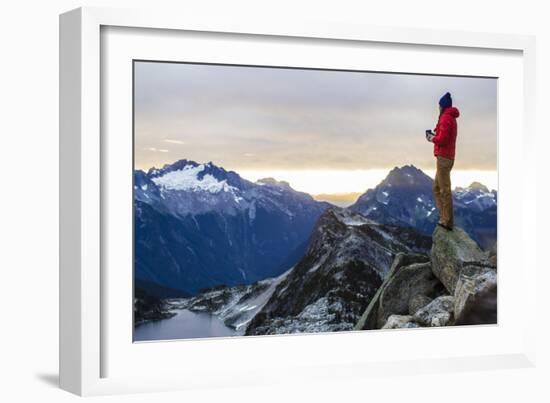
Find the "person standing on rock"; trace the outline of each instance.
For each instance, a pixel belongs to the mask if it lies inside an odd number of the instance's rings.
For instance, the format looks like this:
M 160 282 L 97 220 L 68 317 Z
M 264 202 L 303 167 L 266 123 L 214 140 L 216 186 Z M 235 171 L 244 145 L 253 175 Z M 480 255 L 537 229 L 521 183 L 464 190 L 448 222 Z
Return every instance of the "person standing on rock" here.
M 436 158 L 436 173 L 433 185 L 433 191 L 436 206 L 439 212 L 439 220 L 438 225 L 448 230 L 452 230 L 454 224 L 453 215 L 453 206 L 450 174 L 455 161 L 455 149 L 457 134 L 457 122 L 456 120 L 459 116 L 459 110 L 452 105 L 452 100 L 451 95 L 448 91 L 439 101 L 439 106 L 440 112 L 438 121 L 435 129 L 435 133 L 430 130 L 426 131 L 426 139 L 434 144 L 434 155 Z

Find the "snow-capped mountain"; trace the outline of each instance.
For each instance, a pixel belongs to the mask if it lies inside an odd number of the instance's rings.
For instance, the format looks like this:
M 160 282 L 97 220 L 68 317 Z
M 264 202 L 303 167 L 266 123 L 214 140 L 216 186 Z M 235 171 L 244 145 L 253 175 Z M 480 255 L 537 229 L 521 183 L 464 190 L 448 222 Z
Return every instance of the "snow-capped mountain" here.
M 160 169 L 152 169 L 147 172 L 134 171 L 135 234 L 135 278 L 194 294 L 201 289 L 222 284 L 230 285 L 247 284 L 281 274 L 295 263 L 304 252 L 307 240 L 316 221 L 329 204 L 315 201 L 310 195 L 293 190 L 287 183 L 266 179 L 254 183 L 241 178 L 237 173 L 225 170 L 211 163 L 201 164 L 186 160 L 181 160 Z
M 329 203 L 318 203 L 308 194 L 296 191 L 286 182 L 268 178 L 261 179 L 254 183 L 240 177 L 237 173 L 223 169 L 210 162 L 206 164 L 199 164 L 193 161 L 179 160 L 173 164 L 167 165 L 161 169 L 151 169 L 146 173 L 136 170 L 134 182 L 135 199 L 149 204 L 160 210 L 166 211 L 176 216 L 184 217 L 190 214 L 197 214 L 215 212 L 234 215 L 247 211 L 251 221 L 255 219 L 257 208 L 281 211 L 291 218 L 297 213 L 310 210 L 317 211 L 319 206 L 329 207 Z
M 253 183 L 245 180 L 234 172 L 225 170 L 211 163 L 199 164 L 193 161 L 181 160 L 166 166 L 161 169 L 152 168 L 146 173 L 142 171 L 136 171 L 134 181 L 135 199 L 145 202 L 159 209 L 177 216 L 184 216 L 188 214 L 199 214 L 205 212 L 216 211 L 234 215 L 240 210 L 250 208 L 250 204 L 243 198 L 243 193 L 249 192 L 256 187 Z
M 320 218 L 313 232 L 307 252 L 291 271 L 281 279 L 269 299 L 250 322 L 246 331 L 246 335 L 348 330 L 352 329 L 387 274 L 397 252 L 418 252 L 426 254 L 431 244 L 431 238 L 420 234 L 413 229 L 379 224 L 349 210 L 334 207 L 327 210 Z
M 432 193 L 432 179 L 414 166 L 408 165 L 400 168 L 394 167 L 383 181 L 373 189 L 367 190 L 349 209 L 360 213 L 378 222 L 397 225 L 413 227 L 425 233 L 430 233 L 431 223 L 436 222 L 435 209 Z
M 377 222 L 403 226 L 412 227 L 425 234 L 431 234 L 436 226 L 438 215 L 433 198 L 432 188 L 433 180 L 427 175 L 412 165 L 400 167 L 395 167 L 381 183 L 373 189 L 368 190 L 349 208 Z M 453 193 L 455 224 L 461 227 L 484 248 L 488 249 L 492 247 L 496 241 L 497 209 L 497 192 L 489 190 L 481 184 L 475 182 L 467 188 L 456 188 Z
M 494 190 L 490 191 L 486 186 L 478 182 L 474 182 L 466 188 L 459 187 L 455 188 L 453 196 L 454 196 L 454 205 L 460 208 L 466 208 L 481 212 L 485 210 L 497 207 L 497 192 Z

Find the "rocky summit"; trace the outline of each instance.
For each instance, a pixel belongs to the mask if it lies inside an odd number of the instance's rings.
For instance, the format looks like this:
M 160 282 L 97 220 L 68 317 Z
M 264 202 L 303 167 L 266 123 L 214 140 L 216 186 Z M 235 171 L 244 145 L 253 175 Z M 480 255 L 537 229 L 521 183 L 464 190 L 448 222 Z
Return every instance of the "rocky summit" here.
M 387 225 L 381 225 L 349 210 L 337 208 L 329 208 L 320 218 L 313 232 L 307 252 L 275 290 L 269 301 L 250 323 L 246 331 L 249 335 L 349 330 L 353 329 L 364 309 L 390 271 L 395 256 L 399 253 L 428 253 L 429 239 L 413 230 Z
M 430 258 L 416 254 L 401 253 L 396 256 L 388 275 L 372 299 L 354 329 L 387 329 L 480 324 L 497 324 L 497 288 L 496 247 L 491 253 L 483 252 L 473 240 L 461 229 L 457 227 L 451 232 L 437 226 L 434 232 Z
M 461 228 L 455 227 L 453 231 L 448 231 L 438 226 L 433 233 L 433 243 L 431 253 L 432 265 L 434 274 L 443 284 L 450 293 L 454 293 L 461 271 L 463 266 L 469 263 L 476 264 L 476 262 L 484 261 L 487 257 L 478 246 Z

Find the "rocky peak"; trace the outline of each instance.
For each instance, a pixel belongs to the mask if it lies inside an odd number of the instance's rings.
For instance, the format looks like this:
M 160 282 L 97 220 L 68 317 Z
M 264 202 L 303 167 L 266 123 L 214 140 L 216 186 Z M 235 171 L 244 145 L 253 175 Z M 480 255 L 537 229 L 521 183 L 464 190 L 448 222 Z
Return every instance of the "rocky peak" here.
M 335 244 L 346 240 L 342 253 L 352 254 L 357 247 L 357 255 L 363 255 L 365 251 L 363 243 L 374 245 L 382 250 L 397 252 L 414 252 L 427 253 L 429 246 L 429 239 L 410 228 L 404 228 L 396 226 L 380 224 L 348 209 L 336 207 L 331 207 L 321 215 L 312 233 L 308 253 L 314 253 L 321 249 L 333 250 Z M 383 276 L 390 269 L 393 253 L 377 253 L 376 258 L 379 263 L 386 260 L 385 255 L 392 257 L 385 265 L 376 265 L 383 269 Z
M 389 173 L 382 183 L 382 186 L 388 185 L 397 186 L 411 186 L 418 185 L 431 186 L 431 178 L 419 169 L 412 165 L 406 165 L 401 167 L 394 167 Z
M 247 334 L 262 334 L 348 330 L 353 329 L 360 316 L 386 276 L 397 252 L 412 253 L 417 249 L 427 254 L 426 243 L 429 239 L 413 230 L 377 224 L 361 215 L 345 209 L 334 207 L 326 210 L 318 220 L 311 237 L 307 252 L 278 287 L 264 307 L 252 321 L 247 330 Z M 429 261 L 425 254 L 424 262 Z

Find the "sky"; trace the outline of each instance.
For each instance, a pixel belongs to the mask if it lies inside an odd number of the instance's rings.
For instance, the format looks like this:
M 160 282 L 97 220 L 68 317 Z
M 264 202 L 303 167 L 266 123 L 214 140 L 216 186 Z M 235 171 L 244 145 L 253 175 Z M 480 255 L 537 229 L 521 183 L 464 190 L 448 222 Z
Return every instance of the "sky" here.
M 294 188 L 311 194 L 361 192 L 376 185 L 393 167 L 412 164 L 433 176 L 434 167 L 433 145 L 425 140 L 424 131 L 435 127 L 438 114 L 438 100 L 447 91 L 452 93 L 454 104 L 460 111 L 456 158 L 452 176 L 453 185 L 464 186 L 475 180 L 497 189 L 497 80 L 490 78 L 459 77 L 242 66 L 179 63 L 135 62 L 134 91 L 135 168 L 146 170 L 186 158 L 199 162 L 212 162 L 251 180 L 267 177 L 288 181 Z

